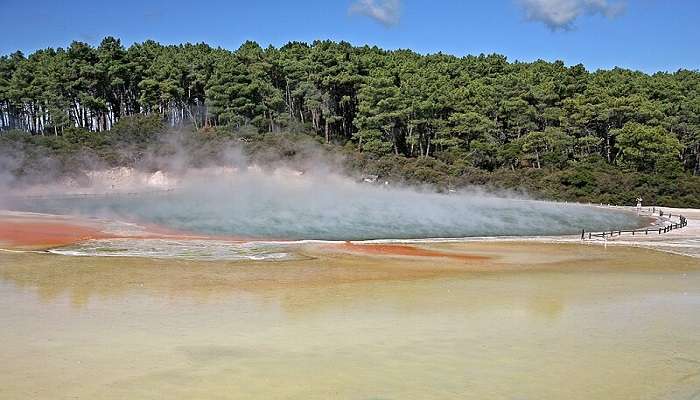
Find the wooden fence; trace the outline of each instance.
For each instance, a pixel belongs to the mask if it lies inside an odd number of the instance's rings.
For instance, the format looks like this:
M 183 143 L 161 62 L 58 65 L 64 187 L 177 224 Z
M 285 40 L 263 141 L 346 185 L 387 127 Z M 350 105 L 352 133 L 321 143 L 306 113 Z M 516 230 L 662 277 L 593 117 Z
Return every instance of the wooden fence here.
M 674 230 L 683 228 L 687 226 L 687 218 L 680 214 L 664 213 L 664 210 L 658 210 L 658 216 L 661 218 L 665 218 L 661 226 L 653 226 L 645 228 L 626 230 L 619 229 L 600 232 L 586 232 L 583 228 L 581 231 L 581 240 L 590 240 L 594 238 L 600 238 L 604 239 L 611 238 L 625 234 L 638 235 L 658 234 L 659 235 L 670 232 Z M 656 208 L 650 209 L 652 217 L 656 212 Z M 678 218 L 678 222 L 674 222 L 672 218 Z

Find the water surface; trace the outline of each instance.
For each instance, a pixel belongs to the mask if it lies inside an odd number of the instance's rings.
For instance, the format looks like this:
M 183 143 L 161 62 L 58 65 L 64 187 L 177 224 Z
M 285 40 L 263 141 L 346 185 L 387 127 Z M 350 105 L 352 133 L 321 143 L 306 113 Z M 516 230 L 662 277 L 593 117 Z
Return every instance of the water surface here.
M 17 209 L 58 214 L 74 213 L 155 224 L 187 232 L 245 238 L 298 240 L 302 239 L 337 240 L 441 238 L 580 234 L 581 230 L 596 231 L 638 228 L 646 221 L 629 212 L 569 203 L 559 203 L 495 197 L 489 194 L 474 192 L 443 194 L 406 188 L 363 185 L 345 179 L 247 173 L 239 175 L 208 177 L 186 182 L 176 190 L 162 194 L 121 195 L 115 194 L 94 197 L 44 198 L 11 205 Z
M 452 244 L 443 246 L 481 254 L 504 255 L 478 268 L 458 263 L 316 255 L 314 259 L 263 263 L 214 263 L 173 260 L 112 259 L 0 253 L 0 399 L 163 399 L 221 398 L 234 399 L 689 399 L 700 394 L 700 274 L 697 260 L 638 249 L 558 245 Z

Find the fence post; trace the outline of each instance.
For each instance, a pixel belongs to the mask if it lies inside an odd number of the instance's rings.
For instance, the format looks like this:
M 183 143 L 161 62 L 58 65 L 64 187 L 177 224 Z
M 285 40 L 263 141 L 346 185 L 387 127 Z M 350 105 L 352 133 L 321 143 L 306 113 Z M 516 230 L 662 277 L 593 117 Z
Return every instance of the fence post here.
M 675 223 L 669 220 L 670 224 L 666 225 L 664 224 L 660 227 L 658 227 L 658 234 L 667 233 L 677 229 L 680 229 L 688 225 L 687 218 L 680 214 L 675 215 L 679 220 L 679 222 Z M 595 234 L 596 237 L 601 237 L 604 239 L 609 238 L 613 239 L 616 233 L 620 238 L 623 232 L 624 231 L 620 229 L 616 230 L 612 229 L 609 231 L 605 231 Z M 642 230 L 631 229 L 624 232 L 627 233 L 631 232 L 634 237 L 638 231 L 641 235 Z M 586 240 L 586 234 L 585 229 L 581 229 L 581 240 Z M 645 235 L 648 235 L 650 230 L 647 226 L 643 231 Z M 664 217 L 664 211 L 660 209 L 658 211 L 660 217 Z M 588 232 L 588 239 L 592 239 L 593 235 L 593 232 Z M 672 213 L 666 214 L 666 218 L 669 219 L 673 217 Z M 657 211 L 655 206 L 652 209 L 652 214 Z

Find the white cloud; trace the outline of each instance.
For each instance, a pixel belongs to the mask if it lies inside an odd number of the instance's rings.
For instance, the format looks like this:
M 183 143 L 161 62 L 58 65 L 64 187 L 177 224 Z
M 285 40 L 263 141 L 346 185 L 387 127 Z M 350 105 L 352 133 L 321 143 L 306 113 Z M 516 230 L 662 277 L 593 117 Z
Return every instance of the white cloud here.
M 398 24 L 400 19 L 400 0 L 358 0 L 350 6 L 350 13 L 364 15 L 369 17 L 386 26 L 392 26 Z
M 580 16 L 584 14 L 593 15 L 597 14 L 612 18 L 618 15 L 624 11 L 625 5 L 624 0 L 611 2 L 607 0 L 518 0 L 528 20 L 541 22 L 548 26 L 551 30 L 565 29 L 571 29 L 575 20 Z

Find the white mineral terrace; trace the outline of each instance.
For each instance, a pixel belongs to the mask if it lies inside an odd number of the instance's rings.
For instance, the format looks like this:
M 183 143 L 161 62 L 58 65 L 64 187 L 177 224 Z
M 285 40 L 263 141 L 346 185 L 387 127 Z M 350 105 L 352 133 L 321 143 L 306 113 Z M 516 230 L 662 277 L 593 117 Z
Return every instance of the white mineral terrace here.
M 606 245 L 623 245 L 656 249 L 667 252 L 700 257 L 700 210 L 688 208 L 672 208 L 655 206 L 655 210 L 663 210 L 665 215 L 672 214 L 671 222 L 678 223 L 677 215 L 682 215 L 687 218 L 687 226 L 680 229 L 675 229 L 666 233 L 660 234 L 656 231 L 650 231 L 649 234 L 624 234 L 610 238 L 603 239 L 599 238 L 593 241 L 586 240 L 586 242 L 602 243 Z

